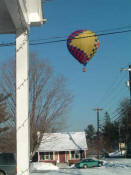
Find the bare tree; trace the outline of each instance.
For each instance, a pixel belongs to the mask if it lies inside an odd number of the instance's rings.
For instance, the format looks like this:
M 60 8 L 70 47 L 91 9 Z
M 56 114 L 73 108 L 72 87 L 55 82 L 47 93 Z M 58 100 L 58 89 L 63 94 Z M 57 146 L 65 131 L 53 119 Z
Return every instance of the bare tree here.
M 6 102 L 7 98 L 11 95 L 9 94 L 5 96 L 2 94 L 0 94 L 0 135 L 4 132 L 8 130 L 9 129 L 8 124 L 9 120 L 9 116 L 7 112 L 6 111 Z
M 11 131 L 14 131 L 10 129 L 10 124 L 11 126 L 12 120 L 10 119 L 10 115 L 7 111 L 7 98 L 8 100 L 11 96 L 12 95 L 8 94 L 5 96 L 2 94 L 0 94 L 0 152 L 4 151 L 5 153 L 5 149 L 7 151 L 8 149 L 8 152 L 14 152 L 9 148 L 11 148 L 11 144 L 9 144 L 8 145 L 9 141 L 10 138 L 11 140 L 10 140 L 11 142 L 10 143 L 12 142 L 12 138 L 13 137 L 9 137 L 11 136 L 13 132 Z M 14 149 L 16 148 L 14 147 L 13 147 Z
M 15 128 L 12 128 L 2 134 L 0 136 L 0 152 L 9 152 L 12 153 L 10 152 L 15 153 L 16 151 L 16 143 L 15 145 L 16 141 L 16 132 Z
M 47 61 L 48 60 L 44 60 L 37 58 L 39 57 L 35 54 L 31 54 L 30 56 L 29 69 L 29 99 L 30 97 L 29 104 L 30 129 L 31 137 L 31 148 L 32 154 L 34 154 L 36 150 L 37 150 L 42 139 L 44 133 L 49 132 L 54 132 L 59 131 L 65 127 L 66 121 L 63 119 L 67 118 L 67 112 L 69 109 L 72 100 L 72 96 L 66 86 L 66 81 L 64 77 L 60 76 L 55 76 L 51 67 Z M 1 80 L 0 89 L 1 89 L 3 93 L 8 93 L 12 94 L 11 98 L 8 101 L 8 111 L 11 117 L 13 126 L 15 127 L 15 108 L 16 104 L 15 99 L 16 94 L 15 93 L 15 62 L 11 60 L 8 64 L 4 64 L 1 69 Z M 37 134 L 39 130 L 39 138 Z

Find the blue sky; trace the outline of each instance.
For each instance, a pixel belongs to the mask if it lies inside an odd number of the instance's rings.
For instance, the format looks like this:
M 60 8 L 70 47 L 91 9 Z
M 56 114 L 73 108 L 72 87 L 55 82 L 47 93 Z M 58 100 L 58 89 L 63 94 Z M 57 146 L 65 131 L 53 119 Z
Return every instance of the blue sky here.
M 99 37 L 100 42 L 100 46 L 97 52 L 87 66 L 87 70 L 84 74 L 82 71 L 82 67 L 67 50 L 66 42 L 63 42 L 48 44 L 34 46 L 30 46 L 30 51 L 35 52 L 42 58 L 47 58 L 57 74 L 63 74 L 67 78 L 68 86 L 74 96 L 74 100 L 72 105 L 72 109 L 67 116 L 69 125 L 68 130 L 72 131 L 83 130 L 89 124 L 94 124 L 96 127 L 96 112 L 92 110 L 97 107 L 103 108 L 103 111 L 100 113 L 101 123 L 103 123 L 103 118 L 104 112 L 108 111 L 112 117 L 116 114 L 114 111 L 122 99 L 129 96 L 129 89 L 125 85 L 126 80 L 128 80 L 128 72 L 120 72 L 120 67 L 127 67 L 131 62 L 131 32 L 122 34 L 102 36 Z M 51 0 L 48 2 L 43 4 L 44 17 L 47 19 L 47 23 L 40 27 L 33 27 L 30 31 L 30 40 L 35 40 L 47 38 L 52 38 L 62 36 L 68 37 L 72 32 L 81 29 L 88 29 L 97 33 L 100 31 L 114 29 L 125 26 L 131 26 L 131 0 L 58 0 Z M 1 56 L 0 65 L 7 59 L 15 55 L 15 47 L 6 47 L 4 48 L 0 48 L 0 58 Z M 10 42 L 15 40 L 15 35 L 0 35 L 0 42 Z M 131 28 L 125 28 L 130 30 Z

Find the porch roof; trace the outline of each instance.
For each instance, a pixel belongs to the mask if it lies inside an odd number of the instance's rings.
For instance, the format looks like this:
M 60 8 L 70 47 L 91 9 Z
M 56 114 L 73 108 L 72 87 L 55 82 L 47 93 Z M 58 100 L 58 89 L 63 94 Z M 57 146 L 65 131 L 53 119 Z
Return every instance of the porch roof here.
M 62 132 L 60 133 L 46 133 L 43 137 L 42 141 L 38 149 L 38 151 L 45 152 L 62 151 L 80 150 L 87 150 L 88 148 L 87 146 L 85 132 Z
M 16 33 L 16 30 L 21 28 L 22 29 L 28 28 L 27 22 L 28 18 L 27 20 L 27 14 L 26 9 L 24 5 L 24 2 L 26 1 L 12 0 L 0 0 L 0 34 L 5 33 L 3 34 L 12 33 Z

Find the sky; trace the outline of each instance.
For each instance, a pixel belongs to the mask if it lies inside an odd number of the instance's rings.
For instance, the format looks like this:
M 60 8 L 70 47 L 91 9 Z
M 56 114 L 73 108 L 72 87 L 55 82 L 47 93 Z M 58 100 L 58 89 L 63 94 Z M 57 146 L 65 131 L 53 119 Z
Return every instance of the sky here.
M 97 118 L 95 108 L 101 108 L 104 110 L 100 112 L 100 123 L 102 126 L 104 119 L 104 113 L 107 111 L 114 120 L 118 113 L 115 111 L 118 107 L 121 100 L 127 97 L 129 98 L 129 88 L 124 84 L 129 78 L 128 71 L 119 72 L 121 67 L 128 67 L 131 62 L 131 32 L 118 34 L 99 36 L 100 46 L 97 52 L 87 65 L 87 71 L 82 73 L 82 66 L 73 57 L 69 52 L 66 45 L 66 41 L 62 42 L 39 45 L 34 46 L 30 46 L 30 52 L 36 52 L 40 58 L 48 59 L 56 74 L 60 74 L 65 76 L 67 80 L 67 86 L 74 97 L 71 109 L 67 115 L 68 123 L 69 127 L 66 130 L 73 131 L 83 131 L 90 123 L 97 127 Z M 29 38 L 31 40 L 53 41 L 57 37 L 63 37 L 67 38 L 71 33 L 79 29 L 90 30 L 96 33 L 104 33 L 131 29 L 131 0 L 50 0 L 49 2 L 43 3 L 44 18 L 48 21 L 40 27 L 31 27 Z M 0 64 L 3 64 L 7 60 L 15 56 L 15 47 L 0 47 Z M 0 43 L 7 42 L 15 41 L 15 35 L 0 35 Z

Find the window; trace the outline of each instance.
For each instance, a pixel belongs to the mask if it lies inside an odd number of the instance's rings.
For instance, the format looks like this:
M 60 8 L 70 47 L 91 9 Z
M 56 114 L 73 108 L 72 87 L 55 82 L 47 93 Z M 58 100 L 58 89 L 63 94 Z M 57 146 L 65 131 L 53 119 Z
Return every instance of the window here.
M 46 153 L 41 153 L 41 159 L 44 160 L 53 160 L 53 152 L 44 152 Z
M 1 153 L 0 156 L 0 163 L 5 164 L 3 163 L 10 164 L 14 164 L 16 162 L 15 159 L 15 155 L 12 153 Z
M 78 151 L 71 151 L 71 158 L 74 159 L 79 159 L 80 157 L 80 152 Z

